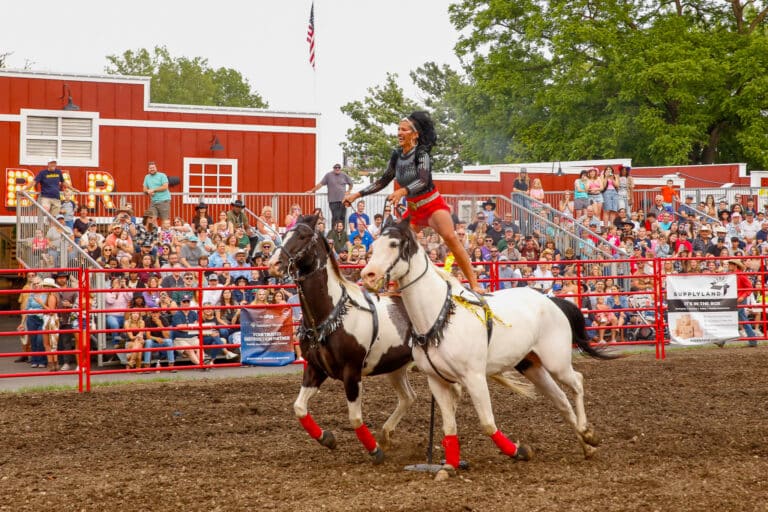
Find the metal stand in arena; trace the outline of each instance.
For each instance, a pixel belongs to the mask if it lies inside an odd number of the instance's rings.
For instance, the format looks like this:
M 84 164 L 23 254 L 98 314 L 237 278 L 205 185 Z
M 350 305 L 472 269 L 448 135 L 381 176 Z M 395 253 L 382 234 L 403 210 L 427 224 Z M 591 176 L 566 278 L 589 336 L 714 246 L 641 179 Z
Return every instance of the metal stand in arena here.
M 405 466 L 403 470 L 410 471 L 436 473 L 443 468 L 444 460 L 442 464 L 433 463 L 434 428 L 435 418 L 435 400 L 433 395 L 432 397 L 430 411 L 430 416 L 429 437 L 427 451 L 427 463 L 409 465 Z M 470 466 L 467 462 L 462 460 L 459 464 L 459 468 L 455 469 L 466 469 Z

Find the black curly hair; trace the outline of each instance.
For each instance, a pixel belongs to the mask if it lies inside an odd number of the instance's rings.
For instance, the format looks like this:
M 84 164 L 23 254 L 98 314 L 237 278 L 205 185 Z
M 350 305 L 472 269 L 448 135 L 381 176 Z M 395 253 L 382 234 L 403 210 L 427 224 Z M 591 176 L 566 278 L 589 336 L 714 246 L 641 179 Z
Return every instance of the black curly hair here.
M 418 146 L 424 149 L 427 153 L 431 152 L 432 147 L 437 143 L 437 137 L 433 122 L 429 113 L 425 111 L 415 111 L 405 118 L 414 126 L 412 127 L 419 133 Z

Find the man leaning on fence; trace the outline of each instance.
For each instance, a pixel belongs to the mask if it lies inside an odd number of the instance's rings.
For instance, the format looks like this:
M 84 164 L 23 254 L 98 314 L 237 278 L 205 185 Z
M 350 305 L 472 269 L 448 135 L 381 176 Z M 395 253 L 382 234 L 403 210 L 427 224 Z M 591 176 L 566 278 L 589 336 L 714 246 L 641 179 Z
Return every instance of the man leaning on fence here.
M 346 209 L 343 203 L 344 194 L 351 192 L 353 185 L 351 178 L 343 172 L 341 165 L 337 163 L 333 167 L 333 171 L 327 173 L 308 193 L 314 193 L 322 187 L 327 185 L 329 207 L 332 213 L 331 226 L 335 226 L 337 221 L 345 222 L 345 216 Z

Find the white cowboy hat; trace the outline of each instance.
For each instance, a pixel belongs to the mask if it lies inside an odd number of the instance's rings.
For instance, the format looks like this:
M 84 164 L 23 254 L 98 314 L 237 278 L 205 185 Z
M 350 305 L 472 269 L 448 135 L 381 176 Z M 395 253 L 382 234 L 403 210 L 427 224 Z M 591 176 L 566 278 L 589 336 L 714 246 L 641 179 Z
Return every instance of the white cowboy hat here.
M 45 277 L 41 283 L 42 288 L 43 287 L 48 287 L 59 288 L 59 287 L 55 282 L 53 278 L 49 277 L 46 278 Z

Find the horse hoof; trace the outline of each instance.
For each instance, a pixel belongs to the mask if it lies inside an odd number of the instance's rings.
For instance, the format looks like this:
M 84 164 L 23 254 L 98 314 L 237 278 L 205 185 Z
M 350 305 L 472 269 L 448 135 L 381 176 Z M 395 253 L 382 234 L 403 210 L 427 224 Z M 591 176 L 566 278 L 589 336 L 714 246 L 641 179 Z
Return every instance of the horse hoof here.
M 530 461 L 533 457 L 533 451 L 528 445 L 518 444 L 517 450 L 515 454 L 512 458 L 517 461 Z
M 379 445 L 384 451 L 390 448 L 392 444 L 391 439 L 391 432 L 382 430 L 379 436 Z
M 323 430 L 322 434 L 318 441 L 321 445 L 331 450 L 335 449 L 337 445 L 335 436 L 331 431 Z
M 445 464 L 440 470 L 436 472 L 434 480 L 437 481 L 443 481 L 456 476 L 456 470 L 453 466 Z
M 381 447 L 377 446 L 377 448 L 371 452 L 369 454 L 374 465 L 378 465 L 384 462 L 385 454 Z
M 590 460 L 597 452 L 597 448 L 593 446 L 588 445 L 584 445 L 583 447 L 584 455 L 585 460 Z
M 591 446 L 595 447 L 600 444 L 600 439 L 598 435 L 594 431 L 590 425 L 581 435 L 584 442 Z

